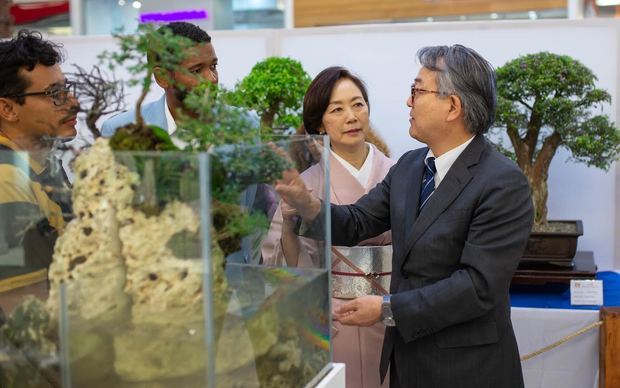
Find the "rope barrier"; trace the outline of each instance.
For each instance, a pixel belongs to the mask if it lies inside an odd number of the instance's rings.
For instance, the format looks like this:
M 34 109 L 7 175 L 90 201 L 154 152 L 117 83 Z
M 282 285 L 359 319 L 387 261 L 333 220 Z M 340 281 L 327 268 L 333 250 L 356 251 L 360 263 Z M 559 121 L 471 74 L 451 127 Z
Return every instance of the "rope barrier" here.
M 604 321 L 599 321 L 591 324 L 573 333 L 568 335 L 553 343 L 538 350 L 521 357 L 520 358 L 521 361 L 525 361 L 535 357 L 543 353 L 553 349 L 572 339 L 577 337 L 593 329 L 602 325 Z

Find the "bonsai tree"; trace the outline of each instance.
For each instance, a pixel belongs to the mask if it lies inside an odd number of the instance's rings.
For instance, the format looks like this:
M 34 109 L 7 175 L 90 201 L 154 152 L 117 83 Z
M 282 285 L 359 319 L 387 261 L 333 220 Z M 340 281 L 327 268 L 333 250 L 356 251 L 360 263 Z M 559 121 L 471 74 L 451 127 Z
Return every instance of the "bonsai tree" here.
M 179 66 L 183 59 L 185 50 L 191 48 L 194 44 L 191 40 L 181 36 L 176 36 L 168 28 L 158 29 L 149 24 L 140 24 L 137 33 L 128 35 L 115 35 L 119 43 L 120 49 L 112 52 L 106 51 L 99 56 L 100 60 L 106 63 L 111 71 L 118 67 L 125 67 L 132 77 L 126 84 L 130 86 L 140 85 L 141 91 L 135 107 L 136 116 L 135 123 L 123 128 L 119 128 L 111 140 L 111 145 L 118 150 L 172 150 L 176 149 L 165 130 L 151 126 L 146 125 L 141 113 L 141 107 L 153 83 L 153 74 L 157 65 L 161 70 L 161 75 L 165 76 L 173 71 L 188 71 Z M 147 56 L 158 60 L 144 60 Z
M 268 228 L 268 221 L 263 215 L 244 212 L 238 204 L 239 195 L 251 182 L 247 177 L 268 176 L 272 183 L 288 165 L 282 158 L 278 158 L 274 152 L 267 150 L 254 154 L 248 151 L 236 151 L 238 147 L 256 144 L 257 140 L 268 140 L 270 131 L 264 131 L 261 138 L 252 118 L 245 111 L 229 106 L 235 103 L 232 93 L 203 79 L 202 85 L 189 90 L 183 102 L 190 115 L 180 111 L 179 128 L 176 135 L 187 144 L 185 151 L 210 151 L 214 161 L 212 175 L 214 179 L 212 186 L 213 210 L 215 223 L 214 239 L 226 255 L 238 249 L 241 238 L 254 230 Z M 168 29 L 156 29 L 150 25 L 141 25 L 136 35 L 117 35 L 119 50 L 104 53 L 99 57 L 113 69 L 117 66 L 125 66 L 131 75 L 128 85 L 141 85 L 141 93 L 136 104 L 136 122 L 124 128 L 119 128 L 110 141 L 111 148 L 115 150 L 141 151 L 178 150 L 165 130 L 146 125 L 139 110 L 151 86 L 156 62 L 160 68 L 159 76 L 165 76 L 173 71 L 190 73 L 180 66 L 186 51 L 196 44 L 184 37 L 174 35 Z M 186 181 L 191 174 L 182 163 L 167 162 L 163 165 L 141 165 L 136 166 L 149 178 L 144 180 L 150 187 L 142 189 L 145 193 L 142 209 L 146 214 L 158 214 L 164 204 L 171 198 L 179 198 L 179 190 L 192 184 Z M 260 166 L 274 166 L 274 171 L 263 171 Z M 218 154 L 216 148 L 223 145 L 226 150 Z M 145 55 L 159 60 L 144 61 Z M 184 85 L 176 84 L 177 88 L 182 89 Z M 149 164 L 157 163 L 152 160 L 147 160 Z M 174 79 L 169 79 L 169 83 L 175 83 Z M 274 161 L 274 165 L 265 161 Z
M 101 116 L 120 111 L 124 108 L 124 92 L 123 83 L 113 78 L 111 79 L 96 65 L 89 71 L 77 65 L 74 65 L 75 71 L 68 74 L 71 79 L 75 84 L 75 93 L 76 97 L 80 102 L 80 112 L 86 113 L 86 122 L 87 126 L 93 135 L 95 139 L 101 136 L 100 130 L 96 127 L 96 122 Z
M 304 95 L 311 81 L 310 77 L 303 68 L 300 62 L 290 58 L 270 57 L 257 63 L 248 75 L 235 86 L 233 99 L 237 105 L 256 110 L 260 117 L 261 126 L 266 129 L 296 127 L 301 126 L 301 119 L 300 114 Z
M 231 107 L 232 93 L 217 85 L 205 82 L 189 92 L 184 101 L 185 106 L 193 115 L 181 114 L 177 136 L 187 143 L 185 151 L 210 151 L 212 164 L 211 169 L 212 199 L 211 210 L 213 214 L 214 238 L 222 251 L 226 255 L 239 250 L 242 238 L 258 230 L 266 230 L 270 224 L 264 212 L 253 209 L 248 210 L 239 205 L 239 196 L 250 184 L 265 183 L 272 183 L 280 177 L 283 170 L 291 167 L 289 161 L 282 157 L 272 147 L 250 147 L 264 141 L 271 141 L 270 131 L 259 132 L 251 117 L 243 110 Z M 262 184 L 261 189 L 266 189 Z
M 573 58 L 546 52 L 520 56 L 497 69 L 498 106 L 495 129 L 507 133 L 512 149 L 505 148 L 500 144 L 500 149 L 514 160 L 525 174 L 531 187 L 535 213 L 535 229 L 542 230 L 547 226 L 547 203 L 548 193 L 547 182 L 549 166 L 558 149 L 562 146 L 569 151 L 573 160 L 607 170 L 620 151 L 620 134 L 615 126 L 600 110 L 604 103 L 610 103 L 611 97 L 606 91 L 595 86 L 596 77 L 591 70 Z

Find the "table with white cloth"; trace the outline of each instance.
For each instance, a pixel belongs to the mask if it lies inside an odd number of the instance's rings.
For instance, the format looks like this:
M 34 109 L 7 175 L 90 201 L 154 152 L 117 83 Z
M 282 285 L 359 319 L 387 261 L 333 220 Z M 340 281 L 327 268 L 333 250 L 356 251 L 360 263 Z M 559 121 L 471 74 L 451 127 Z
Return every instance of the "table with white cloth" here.
M 598 388 L 599 354 L 599 329 L 595 328 L 553 349 L 528 360 L 522 361 L 523 376 L 526 388 L 560 387 L 565 388 Z M 511 312 L 513 324 L 521 356 L 527 355 L 583 328 L 599 320 L 599 310 L 589 310 L 551 309 L 513 307 Z
M 512 321 L 521 356 L 525 356 L 580 330 L 585 327 L 600 320 L 598 306 L 570 306 L 569 286 L 555 284 L 546 286 L 521 286 L 511 288 Z M 599 379 L 599 328 L 597 327 L 568 341 L 555 348 L 522 362 L 523 373 L 526 388 L 560 387 L 565 388 L 597 388 Z M 620 273 L 607 271 L 597 273 L 597 278 L 603 280 L 605 306 L 620 306 Z

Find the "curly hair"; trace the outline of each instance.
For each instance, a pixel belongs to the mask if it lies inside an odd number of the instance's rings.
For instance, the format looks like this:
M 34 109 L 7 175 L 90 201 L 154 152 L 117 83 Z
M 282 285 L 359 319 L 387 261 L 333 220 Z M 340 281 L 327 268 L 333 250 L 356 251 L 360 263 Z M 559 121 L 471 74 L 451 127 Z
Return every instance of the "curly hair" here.
M 9 40 L 0 41 L 0 81 L 0 97 L 5 96 L 9 96 L 22 93 L 30 86 L 28 80 L 20 76 L 19 72 L 22 68 L 28 71 L 32 71 L 37 64 L 48 66 L 52 66 L 61 63 L 64 59 L 64 55 L 62 51 L 62 45 L 44 39 L 39 31 L 20 30 L 15 37 Z M 24 104 L 24 97 L 14 97 L 15 101 L 20 104 Z

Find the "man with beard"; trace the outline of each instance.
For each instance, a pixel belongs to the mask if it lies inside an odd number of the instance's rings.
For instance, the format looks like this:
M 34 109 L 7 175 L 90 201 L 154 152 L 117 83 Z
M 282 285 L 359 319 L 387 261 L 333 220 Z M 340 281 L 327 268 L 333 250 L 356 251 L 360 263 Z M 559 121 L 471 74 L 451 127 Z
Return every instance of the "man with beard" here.
M 51 157 L 51 146 L 57 139 L 72 139 L 76 134 L 75 126 L 78 103 L 72 92 L 72 84 L 68 83 L 60 67 L 63 58 L 59 45 L 42 39 L 41 33 L 23 30 L 13 39 L 0 42 L 0 143 L 0 254 L 5 254 L 19 245 L 23 244 L 24 262 L 27 266 L 44 266 L 50 263 L 55 240 L 65 223 L 65 217 L 71 213 L 68 197 L 67 183 L 62 169 L 55 165 L 58 161 Z
M 217 70 L 218 60 L 209 35 L 203 30 L 197 26 L 186 22 L 174 22 L 163 26 L 159 29 L 168 29 L 173 35 L 188 38 L 196 44 L 186 50 L 185 57 L 179 65 L 180 69 L 167 74 L 161 67 L 157 66 L 157 58 L 150 56 L 146 59 L 154 66 L 155 80 L 160 87 L 164 89 L 164 95 L 158 100 L 142 106 L 142 115 L 147 125 L 153 125 L 166 130 L 172 136 L 177 128 L 177 121 L 180 109 L 183 109 L 183 98 L 203 80 L 218 84 L 218 74 Z M 131 109 L 106 120 L 103 124 L 101 130 L 102 136 L 107 137 L 113 136 L 117 129 L 135 121 L 135 110 Z

